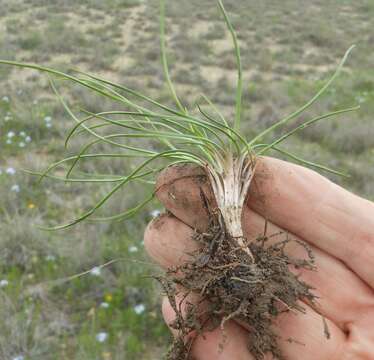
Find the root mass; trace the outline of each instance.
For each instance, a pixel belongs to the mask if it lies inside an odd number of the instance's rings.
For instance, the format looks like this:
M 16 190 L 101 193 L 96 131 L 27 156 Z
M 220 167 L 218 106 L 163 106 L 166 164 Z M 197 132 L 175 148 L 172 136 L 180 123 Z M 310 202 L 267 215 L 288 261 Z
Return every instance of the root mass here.
M 170 326 L 178 331 L 178 335 L 175 339 L 167 355 L 167 360 L 191 360 L 190 349 L 197 336 L 204 336 L 204 333 L 220 327 L 225 335 L 225 322 L 233 318 L 248 328 L 248 349 L 256 360 L 262 360 L 266 353 L 272 353 L 276 359 L 285 360 L 277 343 L 283 334 L 277 333 L 272 325 L 273 321 L 279 314 L 290 311 L 300 313 L 305 311 L 299 300 L 305 300 L 311 304 L 315 301 L 311 286 L 304 282 L 296 275 L 290 271 L 290 267 L 303 268 L 315 271 L 313 254 L 306 244 L 299 241 L 286 238 L 281 241 L 270 243 L 270 236 L 264 235 L 248 243 L 243 238 L 240 244 L 246 244 L 247 251 L 238 245 L 237 239 L 233 239 L 223 227 L 219 218 L 215 217 L 208 232 L 195 234 L 194 239 L 199 245 L 199 250 L 191 254 L 191 260 L 184 264 L 168 270 L 166 276 L 158 278 L 176 314 L 176 318 Z M 297 241 L 305 250 L 308 256 L 306 260 L 291 258 L 285 250 L 289 241 Z M 188 299 L 190 294 L 198 295 L 199 301 L 191 303 Z M 297 342 L 297 339 L 283 339 L 285 340 Z M 182 305 L 174 299 L 182 299 Z M 224 339 L 221 346 L 224 347 Z

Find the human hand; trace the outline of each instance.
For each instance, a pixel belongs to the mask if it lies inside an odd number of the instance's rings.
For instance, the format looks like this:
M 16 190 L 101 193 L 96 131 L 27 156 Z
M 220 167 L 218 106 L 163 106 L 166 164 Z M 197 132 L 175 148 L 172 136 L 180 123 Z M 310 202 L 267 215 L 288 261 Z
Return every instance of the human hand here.
M 247 239 L 254 239 L 264 231 L 265 219 L 268 219 L 267 234 L 279 234 L 272 237 L 271 241 L 279 241 L 282 232 L 290 233 L 290 237 L 307 242 L 314 252 L 317 271 L 292 270 L 301 273 L 302 279 L 315 288 L 314 292 L 318 297 L 318 309 L 313 309 L 305 302 L 306 314 L 284 313 L 278 317 L 274 326 L 280 336 L 279 345 L 287 360 L 374 360 L 374 204 L 350 193 L 309 169 L 272 158 L 261 158 L 258 163 L 256 172 L 242 217 L 243 229 Z M 148 253 L 165 269 L 179 264 L 188 259 L 188 254 L 198 246 L 192 241 L 193 229 L 204 231 L 208 224 L 207 214 L 201 202 L 200 187 L 208 195 L 210 191 L 202 170 L 188 165 L 181 167 L 170 167 L 160 175 L 156 189 L 157 196 L 169 212 L 154 220 L 148 227 L 145 234 L 145 243 Z M 212 359 L 229 360 L 254 360 L 247 348 L 247 330 L 233 320 L 224 324 L 227 336 L 223 350 L 219 346 L 222 342 L 222 331 L 218 329 L 197 338 L 193 344 L 192 355 L 199 360 Z M 299 258 L 305 258 L 304 250 L 292 241 L 286 248 L 289 255 Z M 167 300 L 163 301 L 163 313 L 167 324 L 173 320 L 174 313 Z M 325 335 L 321 315 L 325 317 L 330 335 L 330 340 Z M 295 342 L 285 340 L 294 338 Z

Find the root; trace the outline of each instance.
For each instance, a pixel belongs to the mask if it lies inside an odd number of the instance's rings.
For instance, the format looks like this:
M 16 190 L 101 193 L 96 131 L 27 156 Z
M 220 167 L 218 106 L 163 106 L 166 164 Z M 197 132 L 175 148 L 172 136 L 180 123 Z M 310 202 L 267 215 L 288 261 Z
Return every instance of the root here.
M 269 237 L 265 233 L 255 241 L 245 245 L 249 252 L 243 250 L 242 246 L 238 247 L 237 239 L 233 239 L 221 225 L 223 223 L 214 219 L 207 233 L 196 233 L 194 239 L 201 247 L 194 253 L 191 261 L 168 271 L 165 277 L 158 278 L 176 314 L 176 319 L 169 325 L 180 332 L 167 355 L 167 360 L 187 360 L 194 339 L 213 329 L 222 328 L 225 340 L 224 326 L 227 321 L 234 319 L 247 326 L 250 330 L 248 334 L 248 349 L 256 360 L 262 360 L 268 352 L 276 359 L 285 360 L 277 343 L 281 335 L 274 331 L 272 325 L 273 319 L 283 312 L 303 313 L 305 309 L 299 304 L 302 299 L 314 305 L 315 297 L 312 292 L 312 288 L 289 270 L 290 265 L 311 270 L 315 269 L 313 254 L 306 244 L 298 242 L 305 249 L 308 256 L 307 260 L 295 259 L 288 256 L 285 251 L 287 244 L 292 241 L 286 236 L 285 240 L 269 245 Z M 199 294 L 201 301 L 197 304 L 185 303 L 183 311 L 181 305 L 176 304 L 175 297 L 186 297 L 189 293 Z

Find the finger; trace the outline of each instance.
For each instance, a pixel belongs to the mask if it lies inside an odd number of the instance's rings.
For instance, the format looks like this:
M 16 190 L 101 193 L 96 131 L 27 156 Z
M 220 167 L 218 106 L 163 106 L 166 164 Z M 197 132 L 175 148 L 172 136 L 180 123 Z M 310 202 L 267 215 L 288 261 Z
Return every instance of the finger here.
M 342 329 L 346 329 L 347 325 L 355 321 L 358 313 L 374 306 L 374 299 L 372 289 L 363 282 L 349 269 L 339 260 L 322 251 L 313 245 L 309 245 L 315 257 L 315 261 L 316 271 L 311 271 L 303 268 L 290 270 L 301 275 L 301 279 L 307 283 L 314 287 L 313 293 L 318 297 L 318 311 L 324 316 L 332 320 Z M 255 240 L 258 235 L 263 233 L 266 221 L 262 216 L 249 209 L 243 216 L 244 233 L 249 240 Z M 285 248 L 285 252 L 291 257 L 301 259 L 308 259 L 308 255 L 305 249 L 297 242 L 302 240 L 292 234 L 288 234 L 289 239 L 297 241 L 290 241 Z M 266 222 L 267 234 L 269 237 L 269 245 L 279 241 L 284 240 L 285 236 L 284 230 L 270 222 Z
M 151 222 L 146 229 L 144 236 L 144 243 L 147 253 L 160 265 L 165 269 L 181 264 L 182 264 L 191 258 L 189 254 L 198 248 L 197 243 L 192 240 L 194 232 L 190 227 L 170 214 L 165 213 L 151 221 Z
M 313 247 L 316 259 L 317 271 L 302 271 L 301 277 L 305 281 L 317 289 L 313 292 L 318 296 L 319 308 L 321 314 L 330 319 L 344 329 L 345 325 L 354 321 L 358 311 L 373 306 L 374 301 L 371 290 L 366 287 L 353 273 L 337 260 Z M 188 254 L 197 249 L 197 243 L 192 238 L 194 231 L 188 226 L 170 214 L 164 214 L 149 225 L 145 233 L 145 247 L 151 257 L 166 269 L 181 264 L 190 258 Z M 255 213 L 248 213 L 248 221 L 244 218 L 245 225 L 244 229 L 246 236 L 251 239 L 264 230 L 265 219 Z M 306 257 L 305 250 L 295 242 L 291 242 L 285 251 L 292 257 L 302 258 Z M 268 222 L 268 234 L 278 234 L 281 229 Z M 275 242 L 285 238 L 273 236 L 269 241 Z M 293 268 L 294 272 L 301 272 Z
M 343 358 L 342 355 L 347 353 L 349 346 L 345 333 L 331 321 L 322 317 L 306 304 L 301 304 L 305 310 L 304 314 L 290 312 L 286 312 L 279 315 L 274 321 L 273 328 L 278 337 L 278 344 L 284 358 L 288 360 L 297 360 L 301 359 L 306 360 L 339 360 Z M 251 331 L 250 326 L 243 324 L 245 328 Z
M 256 180 L 247 204 L 254 210 L 274 223 L 313 244 L 333 256 L 341 260 L 371 286 L 374 287 L 374 229 L 374 204 L 347 191 L 311 170 L 300 166 L 271 158 L 267 158 L 259 163 Z
M 260 158 L 258 162 L 257 168 L 244 213 L 248 212 L 250 208 L 284 229 L 296 235 L 342 261 L 370 285 L 374 288 L 374 274 L 372 270 L 374 266 L 374 205 L 368 201 L 360 198 L 348 192 L 311 170 L 273 158 Z M 177 217 L 191 226 L 200 230 L 205 230 L 208 223 L 208 213 L 202 205 L 201 192 L 214 204 L 211 189 L 202 169 L 185 165 L 181 167 L 170 167 L 162 173 L 158 180 L 156 190 L 157 196 L 167 209 Z
M 233 321 L 228 321 L 225 325 L 225 333 L 219 328 L 213 331 L 205 332 L 203 336 L 199 336 L 194 340 L 191 351 L 191 355 L 197 360 L 209 360 L 213 359 L 226 360 L 254 360 L 254 359 L 248 350 L 248 335 L 247 331 Z M 162 308 L 165 321 L 169 325 L 175 318 L 175 313 L 166 297 L 163 302 Z M 174 329 L 170 328 L 175 337 L 179 333 Z
M 275 327 L 277 332 L 280 337 L 279 346 L 286 359 L 291 360 L 313 360 L 317 359 L 322 360 L 338 360 L 343 359 L 343 354 L 345 354 L 348 345 L 346 337 L 343 331 L 332 322 L 328 320 L 324 323 L 320 315 L 308 306 L 303 304 L 306 311 L 305 314 L 295 314 L 291 312 L 284 313 L 277 317 Z
M 207 229 L 209 221 L 209 215 L 206 209 L 203 205 L 202 194 L 207 197 L 210 202 L 214 202 L 212 195 L 211 188 L 207 180 L 206 172 L 200 167 L 188 164 L 180 166 L 175 166 L 165 169 L 158 177 L 156 185 L 156 194 L 158 198 L 165 207 L 179 219 L 195 229 L 202 231 Z

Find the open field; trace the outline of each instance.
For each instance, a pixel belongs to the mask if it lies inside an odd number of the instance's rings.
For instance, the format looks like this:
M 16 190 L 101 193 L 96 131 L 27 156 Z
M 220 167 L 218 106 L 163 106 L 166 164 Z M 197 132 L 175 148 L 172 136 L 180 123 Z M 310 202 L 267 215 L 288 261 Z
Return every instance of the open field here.
M 69 184 L 45 179 L 40 185 L 36 177 L 23 173 L 22 169 L 42 170 L 51 163 L 76 152 L 84 144 L 76 138 L 68 149 L 64 149 L 64 139 L 73 123 L 53 94 L 46 77 L 34 71 L 15 69 L 0 65 L 0 323 L 0 360 L 60 359 L 99 360 L 161 359 L 169 336 L 160 316 L 157 284 L 146 276 L 158 271 L 143 252 L 142 231 L 160 206 L 155 200 L 135 221 L 96 224 L 84 223 L 63 232 L 46 232 L 36 229 L 37 224 L 55 225 L 73 219 L 108 190 L 108 186 Z M 325 174 L 359 195 L 374 200 L 374 31 L 372 27 L 374 4 L 373 0 L 313 0 L 306 3 L 296 0 L 225 0 L 239 36 L 244 68 L 246 110 L 243 123 L 248 138 L 297 108 L 312 96 L 330 74 L 351 44 L 357 44 L 342 74 L 322 100 L 299 118 L 298 122 L 329 111 L 361 104 L 359 111 L 320 123 L 289 139 L 283 148 L 311 161 L 323 164 L 350 174 L 349 179 Z M 52 0 L 0 0 L 0 58 L 37 63 L 60 69 L 76 68 L 91 72 L 143 91 L 160 102 L 170 103 L 159 60 L 158 15 L 158 0 Z M 213 0 L 168 1 L 167 10 L 168 49 L 172 77 L 182 98 L 192 111 L 204 92 L 229 116 L 233 113 L 236 75 L 234 56 L 229 36 Z M 110 103 L 94 97 L 79 87 L 58 83 L 73 108 L 93 111 L 112 110 Z M 86 171 L 124 175 L 131 167 L 126 161 L 116 159 L 109 161 L 87 162 Z M 107 216 L 136 203 L 144 193 L 135 188 L 115 197 L 103 211 Z M 120 260 L 100 270 L 96 267 L 119 257 Z M 85 275 L 64 281 L 67 277 L 87 271 Z

